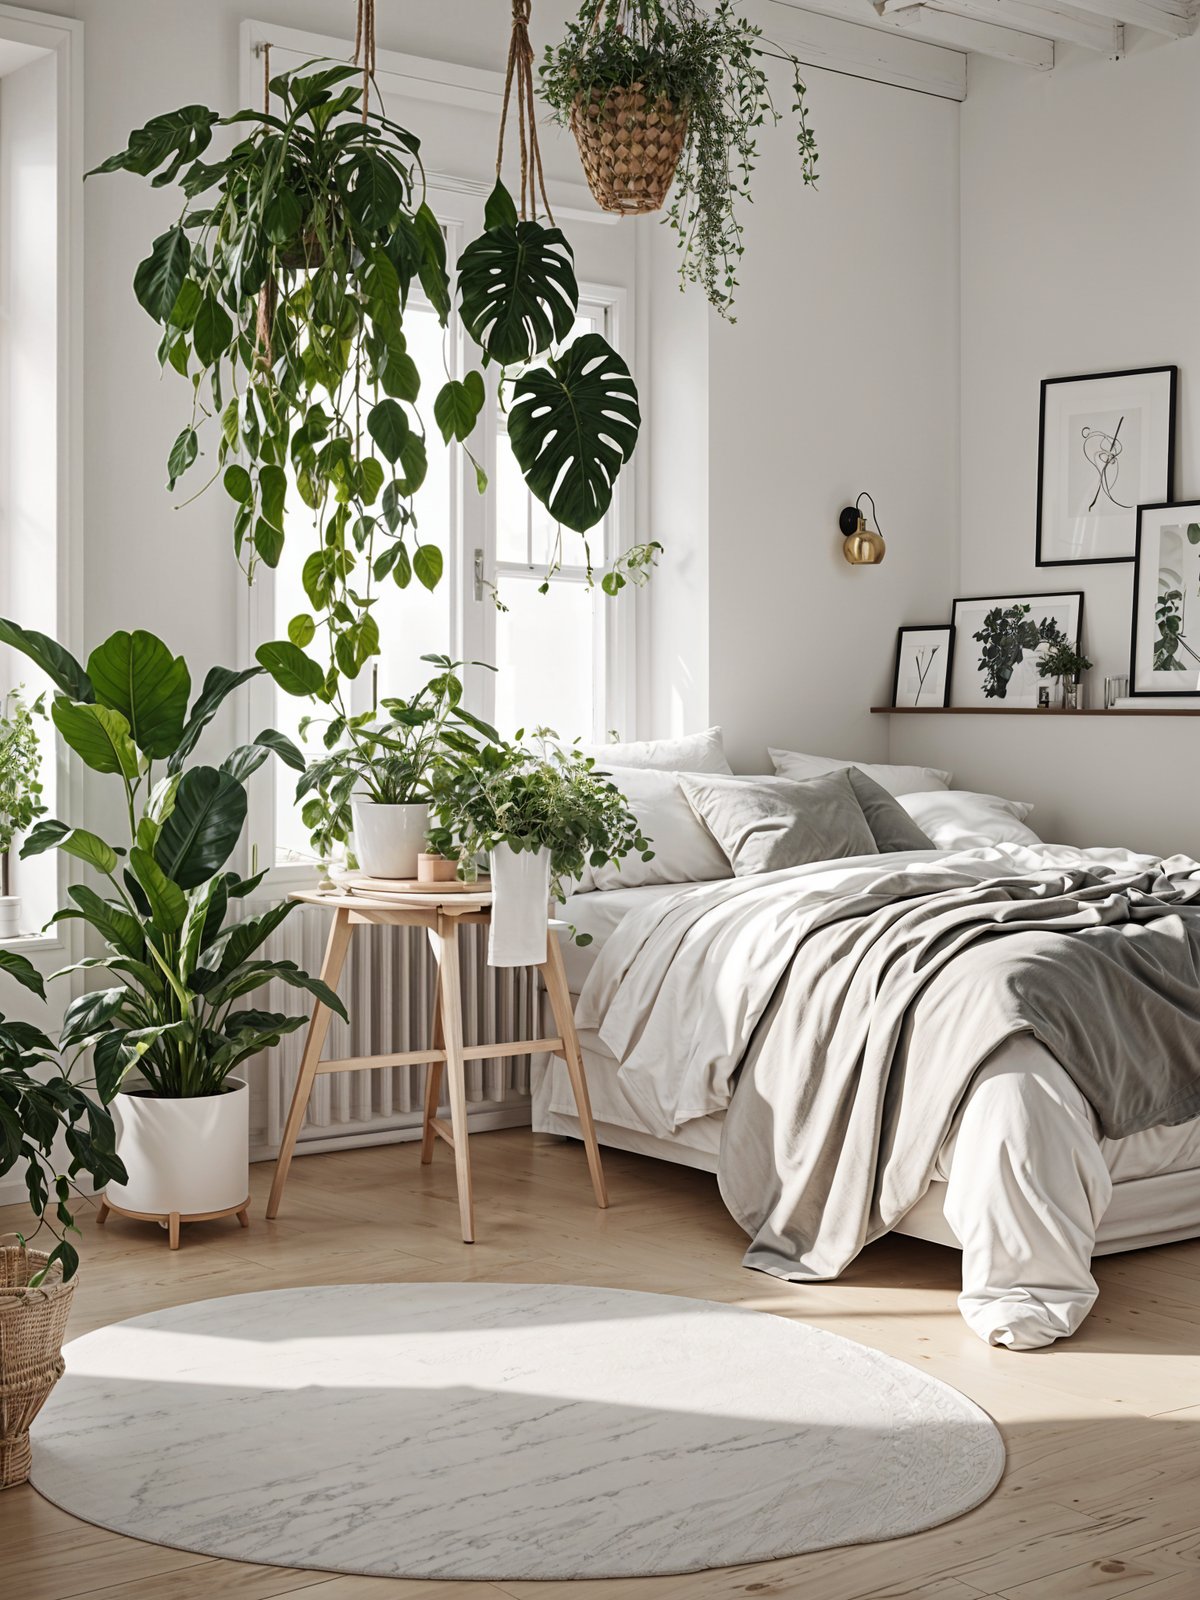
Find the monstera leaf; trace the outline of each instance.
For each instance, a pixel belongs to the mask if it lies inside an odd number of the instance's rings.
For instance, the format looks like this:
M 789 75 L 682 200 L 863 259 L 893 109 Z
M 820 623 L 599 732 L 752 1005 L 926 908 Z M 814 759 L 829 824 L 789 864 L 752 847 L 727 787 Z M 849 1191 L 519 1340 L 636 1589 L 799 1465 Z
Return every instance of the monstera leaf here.
M 474 340 L 501 365 L 523 364 L 570 335 L 579 299 L 571 248 L 562 231 L 524 220 L 490 228 L 467 247 L 458 263 L 463 319 Z
M 515 384 L 507 432 L 528 487 L 557 520 L 577 532 L 586 532 L 601 520 L 610 506 L 615 479 L 636 445 L 641 421 L 636 389 L 626 364 L 599 334 L 585 334 L 545 367 L 526 372 Z
M 191 685 L 189 672 L 183 657 L 174 657 L 168 647 L 155 635 L 139 630 L 132 633 L 121 631 L 114 633 L 89 656 L 87 671 L 100 704 L 122 713 L 137 747 L 151 760 L 162 760 L 174 753 L 183 733 Z

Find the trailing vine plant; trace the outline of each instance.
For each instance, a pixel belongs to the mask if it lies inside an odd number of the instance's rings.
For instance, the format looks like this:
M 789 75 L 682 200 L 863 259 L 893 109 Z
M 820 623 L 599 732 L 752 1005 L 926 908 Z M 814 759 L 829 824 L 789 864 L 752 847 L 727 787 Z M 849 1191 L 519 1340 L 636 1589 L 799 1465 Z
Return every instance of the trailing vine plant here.
M 260 564 L 275 568 L 294 529 L 288 507 L 294 490 L 311 516 L 311 547 L 302 568 L 309 608 L 291 620 L 287 638 L 263 644 L 257 658 L 284 691 L 326 703 L 344 718 L 343 689 L 380 651 L 376 612 L 381 584 L 437 586 L 443 571 L 443 550 L 420 524 L 419 493 L 427 471 L 425 408 L 433 375 L 419 371 L 404 336 L 410 297 L 418 285 L 445 327 L 453 305 L 444 237 L 427 199 L 418 138 L 367 101 L 369 54 L 360 83 L 356 66 L 311 64 L 268 80 L 271 109 L 241 111 L 229 117 L 197 104 L 153 118 L 96 172 L 128 171 L 181 194 L 180 213 L 136 269 L 135 296 L 162 330 L 157 356 L 191 388 L 191 414 L 171 447 L 167 467 L 170 488 L 198 467 L 231 499 L 234 550 L 249 579 Z M 480 234 L 456 263 L 461 323 L 478 348 L 478 364 L 497 363 L 509 393 L 508 435 L 528 488 L 564 527 L 584 535 L 603 518 L 641 427 L 637 393 L 627 365 L 600 335 L 589 332 L 563 347 L 572 332 L 579 297 L 571 247 L 560 230 L 519 213 L 498 175 Z M 482 372 L 475 366 L 459 378 L 438 372 L 431 414 L 445 441 L 467 445 L 486 400 Z M 226 156 L 207 159 L 215 130 L 244 130 Z
M 770 91 L 766 62 L 785 62 L 792 77 L 792 106 L 803 181 L 807 187 L 817 184 L 818 151 L 806 111 L 806 90 L 797 57 L 764 37 L 763 30 L 736 11 L 732 0 L 720 0 L 711 12 L 696 0 L 585 0 L 559 44 L 547 48 L 540 71 L 540 90 L 558 122 L 569 127 L 576 102 L 589 103 L 594 94 L 640 87 L 649 103 L 664 98 L 687 112 L 687 127 L 666 220 L 680 237 L 680 280 L 701 285 L 713 306 L 730 322 L 745 237 L 737 203 L 751 200 L 751 179 L 757 163 L 759 129 L 783 120 Z

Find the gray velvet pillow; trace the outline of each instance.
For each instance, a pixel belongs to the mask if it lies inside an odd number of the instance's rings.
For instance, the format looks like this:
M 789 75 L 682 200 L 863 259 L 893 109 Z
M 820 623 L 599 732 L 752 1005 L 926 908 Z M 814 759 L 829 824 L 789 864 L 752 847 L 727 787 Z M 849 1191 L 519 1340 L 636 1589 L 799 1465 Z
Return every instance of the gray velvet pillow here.
M 768 777 L 750 777 L 679 773 L 678 781 L 692 809 L 713 835 L 739 877 L 828 860 L 879 852 L 846 768 L 805 781 Z
M 847 769 L 851 784 L 880 853 L 916 850 L 934 850 L 936 846 L 899 803 L 883 786 L 856 768 Z

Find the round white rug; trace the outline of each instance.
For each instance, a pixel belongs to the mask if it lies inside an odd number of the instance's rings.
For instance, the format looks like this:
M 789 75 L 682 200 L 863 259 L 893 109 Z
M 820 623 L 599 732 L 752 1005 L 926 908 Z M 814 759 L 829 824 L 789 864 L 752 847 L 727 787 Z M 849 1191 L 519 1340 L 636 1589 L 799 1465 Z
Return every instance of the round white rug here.
M 34 1426 L 33 1485 L 51 1501 L 92 1523 L 148 1541 L 243 1561 L 395 1577 L 511 1580 L 615 1577 L 691 1571 L 903 1535 L 955 1518 L 989 1495 L 1003 1471 L 1004 1447 L 988 1416 L 955 1390 L 896 1360 L 799 1322 L 691 1299 L 562 1285 L 444 1283 L 332 1286 L 247 1294 L 179 1306 L 101 1329 L 66 1347 L 67 1372 Z

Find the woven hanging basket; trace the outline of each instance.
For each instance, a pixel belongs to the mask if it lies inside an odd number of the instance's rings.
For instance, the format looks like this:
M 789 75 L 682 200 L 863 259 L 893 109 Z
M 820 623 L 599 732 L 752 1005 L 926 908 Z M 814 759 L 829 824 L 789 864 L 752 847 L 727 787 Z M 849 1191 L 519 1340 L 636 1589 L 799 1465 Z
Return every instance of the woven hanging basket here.
M 626 88 L 593 87 L 587 98 L 580 92 L 572 107 L 570 122 L 592 194 L 602 209 L 624 215 L 647 214 L 661 209 L 666 201 L 687 134 L 688 112 L 667 96 L 649 97 L 638 83 Z
M 29 1280 L 46 1266 L 48 1255 L 18 1246 L 0 1246 L 0 1490 L 26 1482 L 31 1460 L 29 1428 L 65 1368 L 61 1349 L 76 1281 L 63 1282 L 57 1266 L 41 1287 L 29 1288 Z

